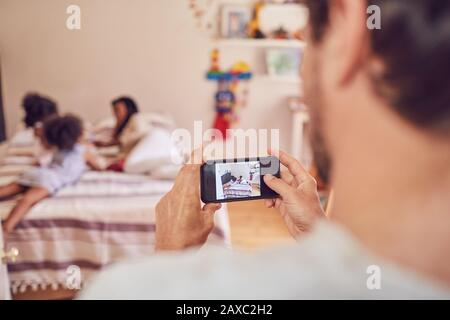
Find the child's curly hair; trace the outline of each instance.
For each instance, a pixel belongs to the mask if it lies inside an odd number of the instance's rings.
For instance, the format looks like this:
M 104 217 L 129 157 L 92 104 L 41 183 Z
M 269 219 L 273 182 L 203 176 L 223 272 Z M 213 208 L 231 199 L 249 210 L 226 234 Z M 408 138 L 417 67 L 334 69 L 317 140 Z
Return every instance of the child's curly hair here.
M 83 132 L 83 128 L 81 120 L 77 117 L 69 114 L 64 116 L 52 116 L 48 118 L 44 121 L 43 128 L 43 135 L 48 145 L 56 147 L 59 151 L 68 151 L 72 150 L 75 145 L 81 137 Z
M 36 123 L 44 121 L 48 117 L 54 115 L 58 113 L 58 108 L 56 103 L 50 99 L 42 96 L 38 94 L 32 93 L 25 96 L 22 103 L 23 110 L 25 111 L 25 117 L 23 120 L 27 128 L 33 127 Z

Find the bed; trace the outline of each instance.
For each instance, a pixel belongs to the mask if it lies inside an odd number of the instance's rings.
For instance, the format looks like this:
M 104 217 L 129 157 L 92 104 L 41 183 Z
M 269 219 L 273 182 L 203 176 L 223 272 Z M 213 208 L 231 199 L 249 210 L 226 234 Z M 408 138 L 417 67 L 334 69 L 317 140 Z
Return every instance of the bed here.
M 21 252 L 16 262 L 7 264 L 12 293 L 23 293 L 30 290 L 67 288 L 74 271 L 79 271 L 81 286 L 104 267 L 121 260 L 141 258 L 152 254 L 154 247 L 155 222 L 154 209 L 161 196 L 171 188 L 173 181 L 154 179 L 150 176 L 105 172 L 86 172 L 78 183 L 61 191 L 54 197 L 38 203 L 20 223 L 7 240 L 7 248 L 16 247 Z M 26 146 L 10 148 L 2 158 L 0 169 L 0 186 L 13 181 L 24 171 L 30 168 L 30 159 L 26 155 Z M 230 236 L 227 211 L 225 206 L 216 216 L 216 225 L 208 240 L 207 245 L 230 246 Z M 0 218 L 5 218 L 18 199 L 10 199 L 0 202 Z
M 251 197 L 252 193 L 252 187 L 250 184 L 246 183 L 241 184 L 237 183 L 231 183 L 230 186 L 224 189 L 224 195 L 225 199 L 238 198 L 247 197 Z

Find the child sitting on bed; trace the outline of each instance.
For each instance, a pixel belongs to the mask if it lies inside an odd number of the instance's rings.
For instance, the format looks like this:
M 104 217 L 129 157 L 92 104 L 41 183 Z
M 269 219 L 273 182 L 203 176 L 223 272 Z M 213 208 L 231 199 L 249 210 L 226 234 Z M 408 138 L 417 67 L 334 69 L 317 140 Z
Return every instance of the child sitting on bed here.
M 16 182 L 0 188 L 0 199 L 2 199 L 23 193 L 23 197 L 20 199 L 7 218 L 3 223 L 3 230 L 6 235 L 11 232 L 29 210 L 40 201 L 55 194 L 59 190 L 78 181 L 86 169 L 86 163 L 95 168 L 96 166 L 95 157 L 85 152 L 85 148 L 80 143 L 83 130 L 80 119 L 71 115 L 64 116 L 53 116 L 45 120 L 42 130 L 41 139 L 42 145 L 47 149 L 53 151 L 53 156 L 50 164 L 44 167 L 37 167 L 23 174 Z

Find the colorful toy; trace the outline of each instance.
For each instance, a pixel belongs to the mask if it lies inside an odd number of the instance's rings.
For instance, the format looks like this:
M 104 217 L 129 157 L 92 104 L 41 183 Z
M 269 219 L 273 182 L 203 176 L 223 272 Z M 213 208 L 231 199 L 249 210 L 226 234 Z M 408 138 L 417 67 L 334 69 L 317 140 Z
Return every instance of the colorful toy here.
M 218 85 L 219 89 L 215 96 L 216 106 L 215 105 L 217 115 L 214 124 L 214 128 L 221 132 L 222 137 L 227 137 L 227 131 L 230 127 L 230 124 L 233 120 L 233 110 L 235 106 L 236 100 L 234 93 L 230 89 L 230 82 L 226 80 L 220 80 Z
M 256 3 L 253 12 L 253 17 L 248 26 L 248 32 L 247 30 L 248 35 L 250 38 L 259 39 L 264 39 L 265 37 L 264 33 L 260 30 L 260 13 L 264 5 L 264 1 L 258 1 L 260 2 Z
M 219 51 L 218 49 L 214 49 L 211 55 L 211 65 L 210 72 L 220 72 L 219 57 Z
M 243 92 L 243 99 L 241 100 L 237 99 L 239 84 L 242 81 L 249 81 L 252 77 L 252 73 L 248 64 L 244 62 L 236 62 L 229 71 L 222 71 L 220 67 L 219 60 L 220 55 L 218 50 L 214 49 L 211 55 L 211 66 L 209 71 L 207 74 L 207 79 L 213 81 L 217 81 L 218 85 L 218 90 L 215 97 L 216 118 L 214 122 L 213 128 L 219 130 L 223 138 L 227 139 L 227 129 L 231 129 L 232 125 L 238 122 L 237 109 L 246 105 L 248 91 L 246 88 Z

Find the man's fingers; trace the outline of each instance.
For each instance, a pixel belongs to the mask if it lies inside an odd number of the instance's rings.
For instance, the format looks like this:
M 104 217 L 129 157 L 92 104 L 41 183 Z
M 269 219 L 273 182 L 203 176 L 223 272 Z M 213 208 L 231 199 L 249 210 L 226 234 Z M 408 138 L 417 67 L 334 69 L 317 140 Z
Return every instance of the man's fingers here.
M 291 187 L 289 184 L 284 181 L 283 180 L 271 175 L 265 175 L 264 177 L 264 181 L 269 188 L 276 192 L 284 198 L 288 198 L 294 191 L 295 193 L 295 188 Z
M 295 178 L 299 184 L 306 180 L 308 180 L 310 177 L 309 173 L 305 170 L 298 160 L 297 160 L 288 154 L 282 151 L 279 151 L 269 150 L 270 155 L 274 155 L 278 153 L 279 157 L 281 163 L 288 168 L 290 172 Z
M 188 164 L 196 165 L 200 165 L 203 164 L 204 160 L 203 159 L 203 145 L 200 146 L 192 151 L 189 159 L 187 163 Z
M 282 180 L 293 187 L 297 188 L 298 186 L 298 184 L 296 180 L 287 170 L 282 170 L 280 174 Z
M 177 176 L 174 184 L 172 188 L 173 193 L 178 197 L 185 195 L 194 195 L 199 199 L 200 173 L 200 165 L 188 164 L 183 166 Z
M 273 199 L 267 199 L 263 202 L 265 202 L 265 206 L 268 208 L 270 208 L 274 207 L 275 203 Z
M 189 160 L 181 169 L 175 180 L 175 186 L 184 186 L 188 184 L 192 187 L 198 186 L 200 183 L 200 169 L 203 162 L 203 146 L 193 150 L 189 159 Z
M 192 164 L 187 164 L 182 167 L 182 168 L 177 176 L 176 181 L 175 183 L 184 182 L 189 182 L 189 180 L 193 179 L 197 179 L 199 182 L 200 176 L 200 165 Z
M 274 207 L 275 209 L 279 209 L 282 203 L 282 200 L 280 198 L 276 198 L 278 199 L 275 199 L 274 203 Z
M 213 214 L 217 211 L 222 207 L 220 203 L 211 203 L 204 205 L 204 206 L 202 210 L 203 211 L 208 214 Z

